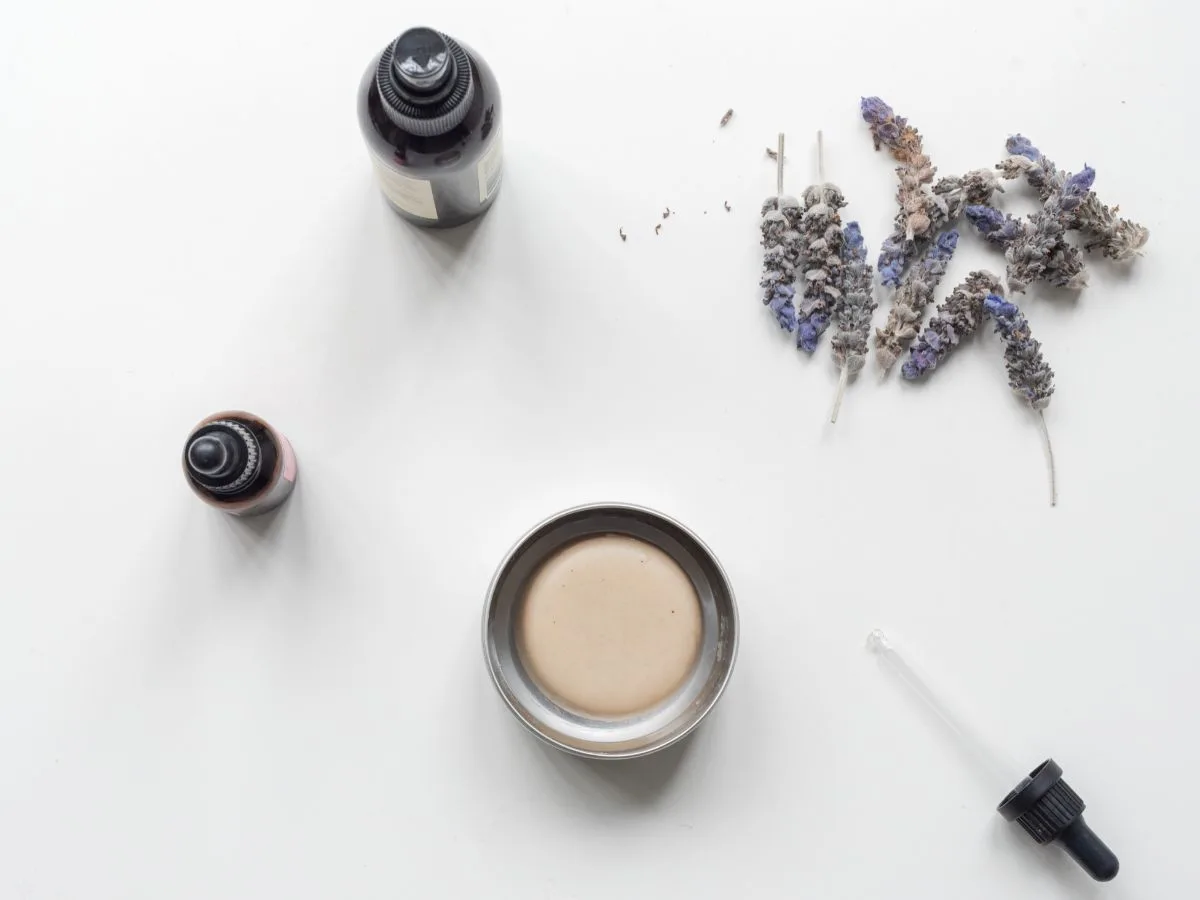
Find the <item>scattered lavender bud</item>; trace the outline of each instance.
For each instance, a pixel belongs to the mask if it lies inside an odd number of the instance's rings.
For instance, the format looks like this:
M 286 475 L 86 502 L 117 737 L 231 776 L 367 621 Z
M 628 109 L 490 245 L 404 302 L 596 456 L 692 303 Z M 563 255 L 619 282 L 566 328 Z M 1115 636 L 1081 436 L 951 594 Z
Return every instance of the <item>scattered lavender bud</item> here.
M 1101 202 L 1094 192 L 1089 192 L 1074 213 L 1070 227 L 1083 231 L 1092 237 L 1084 246 L 1088 251 L 1099 250 L 1107 257 L 1120 261 L 1127 261 L 1139 255 L 1149 238 L 1149 231 L 1143 226 L 1130 220 L 1118 217 L 1116 207 L 1109 207 Z M 1067 177 L 1024 136 L 1016 135 L 1009 138 L 1006 147 L 1011 156 L 996 167 L 1007 180 L 1023 176 L 1045 202 L 1063 187 Z
M 877 306 L 873 294 L 873 269 L 866 260 L 867 250 L 858 222 L 851 222 L 844 228 L 841 254 L 843 266 L 842 279 L 843 298 L 834 311 L 835 331 L 831 339 L 834 363 L 840 368 L 839 384 L 830 422 L 836 422 L 845 388 L 850 376 L 859 373 L 865 364 L 872 315 Z
M 730 107 L 722 116 L 719 123 L 719 127 L 725 127 L 731 120 L 734 114 L 734 110 Z
M 1005 359 L 1010 385 L 1017 394 L 1025 399 L 1037 413 L 1048 455 L 1051 496 L 1051 506 L 1056 504 L 1056 480 L 1053 453 L 1043 411 L 1048 404 L 1053 391 L 1053 372 L 1044 360 L 1039 342 L 1032 338 L 1028 323 L 1016 305 L 995 294 L 989 294 L 983 301 L 984 312 L 996 323 L 995 332 L 1000 334 L 1005 346 Z
M 886 145 L 899 165 L 896 170 L 900 183 L 896 197 L 900 208 L 893 234 L 883 243 L 879 260 L 879 269 L 885 284 L 897 285 L 905 264 L 918 252 L 916 247 L 905 246 L 927 236 L 933 224 L 929 211 L 930 195 L 925 187 L 931 183 L 936 170 L 924 152 L 920 133 L 902 117 L 896 116 L 892 108 L 878 97 L 863 97 L 860 107 L 863 118 L 869 125 L 876 150 Z
M 942 278 L 955 251 L 959 236 L 957 231 L 952 230 L 940 236 L 919 263 L 911 268 L 895 294 L 885 327 L 876 331 L 875 341 L 878 362 L 884 372 L 889 371 L 909 341 L 916 337 L 925 308 L 932 299 L 936 288 Z
M 916 379 L 932 370 L 947 357 L 962 339 L 974 333 L 981 317 L 984 298 L 989 294 L 998 293 L 1001 288 L 999 278 L 983 270 L 972 272 L 938 307 L 935 314 L 921 335 L 911 346 L 909 359 L 901 366 L 901 373 L 905 379 Z
M 808 352 L 815 351 L 821 335 L 827 329 L 834 307 L 841 299 L 842 262 L 841 257 L 842 234 L 839 210 L 847 204 L 839 188 L 829 183 L 809 185 L 804 194 L 804 209 L 800 223 L 804 274 L 804 285 L 797 334 L 797 347 Z
M 1006 256 L 1008 263 L 1006 276 L 1009 287 L 1013 292 L 1022 292 L 1031 282 L 1044 275 L 1062 256 L 1063 235 L 1071 222 L 1073 215 L 1089 192 L 1096 176 L 1094 170 L 1085 165 L 1082 171 L 1067 178 L 1063 183 L 1062 188 L 1045 202 L 1042 209 L 1031 216 L 1027 227 L 1007 245 Z
M 1025 235 L 1031 225 L 991 207 L 973 205 L 966 207 L 966 217 L 986 240 L 1001 247 L 1006 248 L 1019 238 Z M 1074 290 L 1082 289 L 1087 283 L 1087 274 L 1082 257 L 1077 249 L 1061 237 L 1049 249 L 1042 277 L 1055 285 Z

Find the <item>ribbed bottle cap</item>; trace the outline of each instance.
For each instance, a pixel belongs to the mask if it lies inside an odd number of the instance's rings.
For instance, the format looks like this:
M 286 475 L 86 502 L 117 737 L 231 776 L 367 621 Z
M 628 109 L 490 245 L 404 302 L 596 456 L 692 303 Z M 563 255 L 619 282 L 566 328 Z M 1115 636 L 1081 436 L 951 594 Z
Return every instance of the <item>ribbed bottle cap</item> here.
M 1119 860 L 1085 822 L 1082 814 L 1085 809 L 1085 801 L 1062 779 L 1063 769 L 1049 758 L 1035 769 L 1005 797 L 998 807 L 998 811 L 1007 821 L 1014 821 L 1040 845 L 1057 841 L 1080 866 L 1098 881 L 1110 881 L 1119 871 Z
M 238 422 L 230 420 L 218 420 L 198 429 L 189 439 L 183 457 L 188 474 L 198 485 L 215 494 L 233 494 L 248 486 L 257 474 L 261 465 L 262 451 L 258 440 L 249 428 Z
M 465 118 L 474 96 L 474 84 L 470 60 L 463 48 L 450 37 L 430 28 L 420 27 L 407 30 L 388 46 L 382 54 L 376 73 L 376 82 L 384 112 L 393 123 L 413 134 L 427 137 L 445 133 L 460 124 Z

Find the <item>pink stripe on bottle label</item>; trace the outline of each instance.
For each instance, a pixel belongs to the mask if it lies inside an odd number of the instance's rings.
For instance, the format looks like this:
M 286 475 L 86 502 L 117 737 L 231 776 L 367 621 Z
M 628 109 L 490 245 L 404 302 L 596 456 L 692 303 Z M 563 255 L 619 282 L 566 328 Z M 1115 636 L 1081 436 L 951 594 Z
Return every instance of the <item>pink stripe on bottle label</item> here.
M 295 454 L 289 441 L 283 435 L 279 435 L 283 463 L 282 474 L 282 478 L 290 483 L 296 481 L 298 466 Z

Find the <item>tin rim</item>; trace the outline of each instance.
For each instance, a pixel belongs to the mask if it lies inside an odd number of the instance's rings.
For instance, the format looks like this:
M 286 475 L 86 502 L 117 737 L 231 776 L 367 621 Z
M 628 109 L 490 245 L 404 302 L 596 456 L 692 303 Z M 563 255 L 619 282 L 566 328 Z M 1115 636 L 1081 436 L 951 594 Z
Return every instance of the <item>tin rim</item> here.
M 481 625 L 482 651 L 491 681 L 508 709 L 524 728 L 544 743 L 575 756 L 591 759 L 610 760 L 641 758 L 661 751 L 678 743 L 691 734 L 709 714 L 724 694 L 737 660 L 740 638 L 740 624 L 735 595 L 728 574 L 711 548 L 691 529 L 671 516 L 646 506 L 621 502 L 594 502 L 569 507 L 546 517 L 524 532 L 503 556 L 496 568 L 486 592 Z M 614 750 L 590 749 L 573 745 L 540 730 L 506 687 L 507 680 L 499 669 L 491 651 L 491 630 L 489 626 L 503 577 L 517 557 L 527 549 L 535 538 L 560 521 L 582 514 L 607 512 L 638 514 L 677 530 L 693 545 L 716 574 L 720 589 L 729 600 L 727 618 L 731 626 L 723 673 L 704 702 L 677 731 L 658 741 L 643 746 Z

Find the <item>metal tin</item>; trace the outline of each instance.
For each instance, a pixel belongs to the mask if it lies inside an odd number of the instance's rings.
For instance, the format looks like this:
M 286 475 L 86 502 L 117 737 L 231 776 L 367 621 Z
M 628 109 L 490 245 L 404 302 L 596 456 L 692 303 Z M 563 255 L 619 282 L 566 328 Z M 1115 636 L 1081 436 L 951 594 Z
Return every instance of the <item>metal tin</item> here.
M 680 741 L 702 721 L 722 694 L 732 672 L 738 645 L 738 618 L 733 591 L 727 576 L 711 550 L 685 526 L 658 512 L 635 505 L 608 503 L 574 507 L 550 517 L 522 537 L 501 562 L 488 590 L 483 619 L 483 652 L 493 681 L 512 713 L 540 739 L 566 752 L 594 759 L 627 759 L 649 755 Z M 702 628 L 700 652 L 689 676 L 676 692 L 655 708 L 628 718 L 592 719 L 563 708 L 545 694 L 524 669 L 517 646 L 515 622 L 529 580 L 544 561 L 563 547 L 585 537 L 620 533 L 651 543 L 666 552 L 688 575 L 700 601 Z

